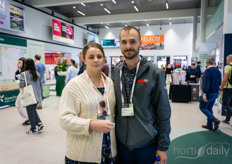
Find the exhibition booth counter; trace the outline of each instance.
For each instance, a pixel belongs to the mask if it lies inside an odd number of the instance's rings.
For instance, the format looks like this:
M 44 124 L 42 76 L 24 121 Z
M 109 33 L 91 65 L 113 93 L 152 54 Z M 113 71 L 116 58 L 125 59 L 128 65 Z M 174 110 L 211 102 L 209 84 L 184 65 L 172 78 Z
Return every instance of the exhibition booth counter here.
M 169 94 L 169 99 L 170 99 L 174 102 L 181 102 L 188 103 L 192 101 L 198 101 L 199 99 L 199 83 L 179 84 L 181 85 L 171 83 L 170 85 Z

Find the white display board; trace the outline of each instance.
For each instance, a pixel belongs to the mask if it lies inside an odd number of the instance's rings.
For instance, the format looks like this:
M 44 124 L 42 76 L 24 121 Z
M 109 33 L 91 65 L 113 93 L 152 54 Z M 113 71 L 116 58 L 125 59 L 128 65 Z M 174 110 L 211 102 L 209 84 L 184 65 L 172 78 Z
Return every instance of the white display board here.
M 0 81 L 3 81 L 15 79 L 15 73 L 17 69 L 17 63 L 19 58 L 22 57 L 26 57 L 26 49 L 10 47 L 5 46 L 1 46 L 0 49 L 0 73 L 1 71 L 0 77 Z

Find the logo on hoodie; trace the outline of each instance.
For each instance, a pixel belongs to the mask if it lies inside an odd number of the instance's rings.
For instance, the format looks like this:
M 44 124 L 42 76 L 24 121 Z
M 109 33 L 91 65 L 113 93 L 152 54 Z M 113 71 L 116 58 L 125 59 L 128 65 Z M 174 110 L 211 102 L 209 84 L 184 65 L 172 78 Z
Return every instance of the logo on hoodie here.
M 147 84 L 149 80 L 147 79 L 138 79 L 137 82 L 140 83 L 146 83 Z

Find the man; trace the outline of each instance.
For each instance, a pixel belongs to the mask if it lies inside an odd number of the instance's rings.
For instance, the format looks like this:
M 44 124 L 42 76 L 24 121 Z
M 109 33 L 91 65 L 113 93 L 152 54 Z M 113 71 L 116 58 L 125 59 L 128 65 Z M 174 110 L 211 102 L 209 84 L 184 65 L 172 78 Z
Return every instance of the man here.
M 216 131 L 218 129 L 220 122 L 217 118 L 214 117 L 212 108 L 219 94 L 219 88 L 221 84 L 221 74 L 219 70 L 214 66 L 215 61 L 213 57 L 208 57 L 206 61 L 207 68 L 204 73 L 202 77 L 202 92 L 203 92 L 199 99 L 200 105 L 199 104 L 200 109 L 207 117 L 207 125 L 202 125 L 202 128 L 209 129 L 207 130 L 212 130 Z
M 116 66 L 123 62 L 124 58 L 122 54 L 120 57 L 120 61 L 116 64 Z
M 75 60 L 71 59 L 70 58 L 69 67 L 67 71 L 65 82 L 66 85 L 68 82 L 69 81 L 74 77 L 78 75 L 78 69 L 74 66 L 75 64 Z
M 170 142 L 169 136 L 170 132 L 170 119 L 171 111 L 166 89 L 164 75 L 160 69 L 149 62 L 146 59 L 139 55 L 140 44 L 142 43 L 140 33 L 135 27 L 127 26 L 122 29 L 120 33 L 120 45 L 121 51 L 125 58 L 124 62 L 114 68 L 112 77 L 115 83 L 116 105 L 117 103 L 115 121 L 117 142 L 118 162 L 121 164 L 154 164 L 156 156 L 161 158 L 161 164 L 166 164 L 167 158 L 167 152 Z
M 84 62 L 83 53 L 81 52 L 77 55 L 79 56 L 80 68 L 78 74 L 79 75 L 84 72 L 86 66 Z
M 197 63 L 196 70 L 195 68 L 196 72 L 196 77 L 199 78 L 200 78 L 201 74 L 201 62 L 199 60 Z
M 196 82 L 196 74 L 195 63 L 192 63 L 190 69 L 189 67 L 187 71 L 186 78 L 187 82 L 197 83 Z
M 38 72 L 39 70 L 39 72 L 41 76 L 41 81 L 44 86 L 45 81 L 44 76 L 44 74 L 46 69 L 44 64 L 40 62 L 41 56 L 37 54 L 36 56 L 35 54 L 35 67 Z M 42 101 L 38 103 L 37 108 L 38 109 L 42 109 Z
M 196 81 L 199 82 L 199 78 L 201 77 L 201 62 L 199 61 L 198 60 L 197 65 L 195 70 L 196 72 Z
M 231 78 L 232 64 L 232 54 L 230 54 L 226 59 L 227 64 L 224 69 L 224 75 L 220 89 L 220 94 L 223 89 L 222 105 L 226 110 L 226 119 L 221 122 L 223 122 L 229 124 L 230 124 L 230 120 L 232 113 L 232 84 L 229 83 L 229 79 Z

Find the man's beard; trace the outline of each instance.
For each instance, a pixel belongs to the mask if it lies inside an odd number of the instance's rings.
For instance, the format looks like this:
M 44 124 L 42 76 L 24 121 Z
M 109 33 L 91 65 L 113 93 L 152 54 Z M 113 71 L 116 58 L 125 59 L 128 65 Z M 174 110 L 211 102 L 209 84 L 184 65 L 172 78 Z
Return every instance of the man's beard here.
M 129 50 L 127 50 L 126 49 L 123 53 L 124 57 L 127 59 L 132 59 L 136 57 L 139 53 L 139 48 L 136 52 L 134 49 L 128 49 L 131 51 L 133 51 L 135 53 L 131 56 L 124 55 L 126 54 L 124 53 Z

